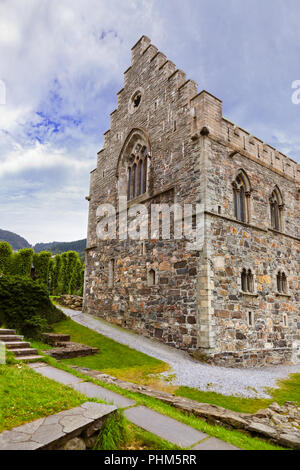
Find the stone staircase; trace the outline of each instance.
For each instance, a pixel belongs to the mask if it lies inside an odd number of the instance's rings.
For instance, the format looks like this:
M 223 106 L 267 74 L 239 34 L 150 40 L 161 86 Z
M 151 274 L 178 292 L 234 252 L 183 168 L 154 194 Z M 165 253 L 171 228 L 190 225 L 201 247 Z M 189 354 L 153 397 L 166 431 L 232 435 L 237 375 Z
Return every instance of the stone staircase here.
M 23 341 L 24 336 L 16 335 L 16 330 L 8 329 L 0 329 L 0 342 L 2 341 L 5 345 L 7 350 L 10 350 L 14 355 L 17 360 L 29 361 L 33 360 L 37 360 L 43 358 L 38 353 L 36 349 L 31 347 L 29 342 Z

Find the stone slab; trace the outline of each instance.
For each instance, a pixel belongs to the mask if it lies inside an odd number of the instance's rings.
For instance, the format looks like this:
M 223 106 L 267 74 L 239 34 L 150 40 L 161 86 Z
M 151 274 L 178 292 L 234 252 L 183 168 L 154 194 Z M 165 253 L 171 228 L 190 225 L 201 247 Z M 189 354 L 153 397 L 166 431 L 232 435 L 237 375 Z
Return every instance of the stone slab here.
M 37 362 L 33 363 L 27 364 L 27 366 L 33 369 L 36 369 L 42 367 L 50 367 L 46 364 L 48 363 L 42 362 Z
M 4 432 L 0 433 L 0 450 L 21 450 L 54 449 L 58 447 L 63 443 L 84 431 L 88 431 L 91 426 L 95 429 L 99 429 L 101 419 L 115 411 L 117 407 L 108 405 L 90 402 L 86 402 L 79 407 L 63 411 L 54 415 L 39 419 Z
M 71 374 L 59 369 L 55 368 L 51 366 L 44 366 L 40 367 L 33 367 L 35 370 L 44 376 L 66 385 L 70 385 L 72 384 L 79 383 L 82 379 L 79 378 Z
M 125 417 L 132 422 L 143 429 L 152 433 L 170 442 L 185 448 L 190 446 L 209 436 L 193 428 L 182 423 L 143 406 L 139 406 L 124 411 Z
M 102 400 L 108 403 L 112 403 L 119 408 L 126 408 L 135 404 L 136 402 L 123 396 L 113 392 L 95 384 L 87 382 L 81 382 L 83 383 L 72 384 L 73 388 L 83 394 L 91 398 L 97 398 Z
M 192 448 L 191 450 L 241 450 L 236 447 L 226 442 L 220 440 L 214 437 L 210 437 L 212 438 L 206 439 L 193 447 Z

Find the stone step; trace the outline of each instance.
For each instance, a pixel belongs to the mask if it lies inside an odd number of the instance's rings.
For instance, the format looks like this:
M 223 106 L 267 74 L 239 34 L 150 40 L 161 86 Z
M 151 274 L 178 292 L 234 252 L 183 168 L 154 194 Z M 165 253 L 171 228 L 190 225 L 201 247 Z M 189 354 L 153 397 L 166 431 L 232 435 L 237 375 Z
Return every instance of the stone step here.
M 30 348 L 30 343 L 28 342 L 16 341 L 12 341 L 14 342 L 5 342 L 5 345 L 7 349 L 12 350 L 19 349 Z
M 16 333 L 16 331 L 12 329 L 0 329 L 0 335 L 15 335 Z
M 23 356 L 28 356 L 37 355 L 37 350 L 33 348 L 21 348 L 17 349 L 13 349 L 12 351 L 13 353 L 16 357 Z
M 42 357 L 44 356 L 36 355 L 25 355 L 27 356 L 23 355 L 25 356 L 18 356 L 15 358 L 19 361 L 36 361 L 44 358 Z
M 24 338 L 24 336 L 18 335 L 1 335 L 0 333 L 0 341 L 7 343 L 6 342 L 22 341 Z

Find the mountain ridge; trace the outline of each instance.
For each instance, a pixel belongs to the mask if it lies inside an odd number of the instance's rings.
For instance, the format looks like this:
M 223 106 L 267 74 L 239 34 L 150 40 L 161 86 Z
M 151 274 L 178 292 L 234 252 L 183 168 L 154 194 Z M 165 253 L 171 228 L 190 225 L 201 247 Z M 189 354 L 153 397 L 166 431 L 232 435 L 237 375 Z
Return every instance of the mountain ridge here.
M 0 229 L 0 241 L 7 241 L 12 247 L 14 251 L 24 248 L 31 248 L 37 253 L 44 251 L 49 251 L 53 254 L 59 254 L 68 251 L 72 250 L 77 252 L 83 256 L 86 245 L 86 239 L 77 240 L 69 242 L 57 242 L 57 241 L 45 243 L 37 243 L 33 246 L 23 237 L 13 232 L 6 230 Z

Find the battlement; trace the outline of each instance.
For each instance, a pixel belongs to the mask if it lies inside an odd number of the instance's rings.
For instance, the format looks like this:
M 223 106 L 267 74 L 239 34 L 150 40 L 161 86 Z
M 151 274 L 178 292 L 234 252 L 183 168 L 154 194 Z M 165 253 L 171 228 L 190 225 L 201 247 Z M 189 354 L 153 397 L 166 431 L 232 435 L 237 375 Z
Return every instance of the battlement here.
M 232 158 L 237 152 L 288 178 L 293 180 L 300 185 L 300 165 L 296 162 L 273 147 L 244 129 L 236 125 L 231 121 L 223 116 L 222 109 L 222 102 L 223 101 L 204 90 L 192 98 L 191 103 L 193 120 L 191 133 L 194 140 L 200 136 L 202 130 L 205 129 L 205 134 L 227 145 L 230 150 L 229 154 Z

